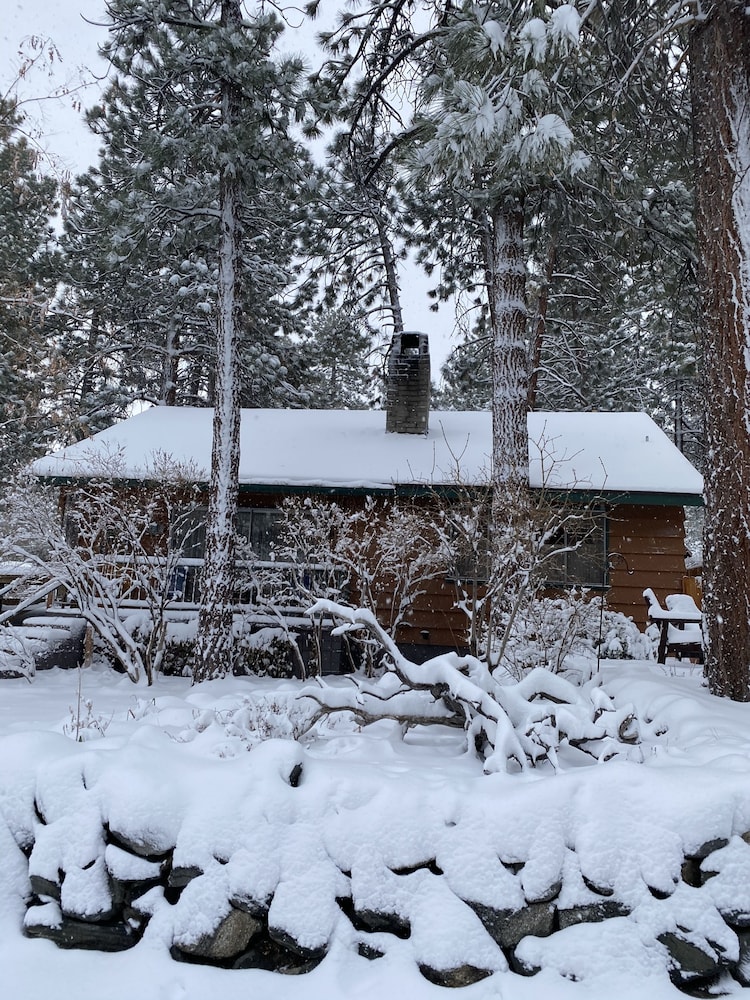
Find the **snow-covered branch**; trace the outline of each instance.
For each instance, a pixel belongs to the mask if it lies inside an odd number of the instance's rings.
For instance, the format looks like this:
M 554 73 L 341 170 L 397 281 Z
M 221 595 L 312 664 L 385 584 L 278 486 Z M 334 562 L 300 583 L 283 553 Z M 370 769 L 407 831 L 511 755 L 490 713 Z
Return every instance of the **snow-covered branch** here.
M 558 770 L 558 749 L 566 744 L 601 760 L 623 753 L 639 741 L 638 723 L 632 708 L 617 708 L 596 680 L 579 687 L 545 669 L 537 668 L 517 683 L 502 683 L 479 658 L 452 653 L 440 655 L 419 665 L 407 659 L 368 609 L 356 609 L 327 600 L 319 600 L 307 611 L 311 617 L 327 615 L 342 623 L 334 630 L 338 634 L 363 632 L 376 641 L 385 653 L 385 673 L 378 681 L 369 681 L 344 689 L 318 684 L 304 688 L 300 696 L 314 700 L 319 708 L 310 725 L 331 714 L 349 712 L 363 725 L 388 717 L 406 727 L 427 724 L 461 726 L 467 733 L 467 751 L 481 755 L 486 773 L 504 770 L 511 766 L 526 770 L 546 760 Z

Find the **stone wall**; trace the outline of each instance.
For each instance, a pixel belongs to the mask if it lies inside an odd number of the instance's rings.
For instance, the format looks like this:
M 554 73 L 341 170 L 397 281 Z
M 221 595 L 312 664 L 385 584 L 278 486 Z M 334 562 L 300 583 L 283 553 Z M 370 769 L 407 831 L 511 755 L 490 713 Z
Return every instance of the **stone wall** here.
M 533 976 L 540 968 L 540 946 L 573 925 L 629 918 L 661 945 L 672 982 L 687 993 L 700 993 L 728 973 L 743 985 L 750 985 L 750 833 L 702 844 L 676 856 L 673 867 L 650 867 L 646 855 L 630 896 L 607 844 L 586 845 L 586 864 L 573 848 L 531 850 L 523 860 L 442 848 L 426 845 L 416 864 L 413 843 L 387 865 L 370 850 L 347 856 L 311 840 L 311 829 L 300 828 L 299 862 L 281 872 L 273 829 L 259 822 L 226 857 L 212 845 L 210 855 L 197 864 L 177 836 L 165 841 L 163 834 L 133 834 L 133 827 L 86 805 L 92 796 L 84 787 L 45 814 L 44 800 L 37 799 L 35 834 L 16 838 L 28 861 L 30 891 L 24 926 L 26 936 L 51 940 L 61 947 L 115 951 L 133 947 L 154 923 L 176 959 L 238 969 L 257 968 L 285 974 L 305 974 L 325 957 L 339 928 L 345 923 L 348 944 L 374 963 L 387 951 L 389 941 L 413 938 L 415 960 L 426 979 L 448 988 L 466 985 L 501 971 Z M 290 756 L 278 778 L 291 798 L 304 795 L 304 764 Z

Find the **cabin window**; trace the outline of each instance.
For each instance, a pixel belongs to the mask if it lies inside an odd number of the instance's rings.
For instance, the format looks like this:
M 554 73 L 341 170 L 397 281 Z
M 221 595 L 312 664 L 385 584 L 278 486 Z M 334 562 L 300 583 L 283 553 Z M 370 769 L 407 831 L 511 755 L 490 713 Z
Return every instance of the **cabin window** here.
M 484 584 L 489 580 L 491 561 L 491 547 L 490 534 L 486 524 L 483 529 L 474 537 L 468 538 L 457 535 L 453 537 L 450 548 L 450 566 L 447 576 L 448 580 L 455 581 L 465 584 Z
M 274 549 L 278 540 L 280 517 L 280 511 L 273 509 L 249 509 L 243 508 L 238 510 L 237 519 L 237 534 L 247 542 L 256 558 L 261 562 L 271 561 L 274 557 Z
M 607 541 L 607 529 L 605 512 L 599 509 L 562 530 L 551 543 L 553 554 L 548 563 L 546 578 L 547 586 L 568 588 L 578 586 L 602 589 L 608 587 Z
M 280 516 L 279 511 L 274 509 L 240 508 L 237 513 L 237 533 L 250 547 L 255 558 L 262 562 L 271 561 L 274 557 L 274 547 L 277 541 Z M 195 511 L 188 529 L 185 533 L 185 538 L 182 548 L 182 557 L 188 558 L 202 559 L 205 553 L 207 508 L 200 508 Z
M 608 587 L 606 512 L 601 508 L 587 511 L 581 508 L 579 517 L 576 510 L 572 510 L 569 521 L 550 543 L 543 555 L 544 582 L 546 586 L 567 589 L 575 586 L 602 589 Z M 450 548 L 451 564 L 446 578 L 466 584 L 487 584 L 491 574 L 491 534 L 489 530 L 489 509 L 476 508 L 462 520 L 463 531 L 453 530 Z

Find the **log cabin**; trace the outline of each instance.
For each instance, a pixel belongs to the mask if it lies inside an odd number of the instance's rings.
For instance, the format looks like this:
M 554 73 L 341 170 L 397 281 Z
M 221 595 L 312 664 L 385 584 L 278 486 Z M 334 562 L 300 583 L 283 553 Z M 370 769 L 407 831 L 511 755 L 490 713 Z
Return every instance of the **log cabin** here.
M 278 510 L 285 497 L 296 495 L 333 499 L 347 510 L 360 510 L 366 498 L 414 498 L 429 519 L 434 497 L 450 498 L 454 489 L 482 489 L 490 480 L 492 435 L 491 414 L 485 411 L 430 411 L 429 341 L 423 333 L 395 335 L 389 362 L 385 412 L 368 410 L 247 409 L 242 411 L 238 528 L 261 561 L 272 555 Z M 642 412 L 532 412 L 528 414 L 530 490 L 541 491 L 554 502 L 585 506 L 596 523 L 555 561 L 549 588 L 585 587 L 591 593 L 605 595 L 609 607 L 630 616 L 642 629 L 647 621 L 642 591 L 649 586 L 660 599 L 681 590 L 685 569 L 685 508 L 702 504 L 702 477 L 651 418 Z M 126 488 L 146 479 L 158 454 L 190 469 L 206 500 L 211 460 L 213 411 L 209 408 L 153 407 L 80 442 L 35 462 L 33 472 L 71 492 L 80 481 L 100 475 L 105 467 Z M 466 648 L 466 616 L 457 608 L 455 583 L 445 574 L 429 581 L 397 633 L 400 644 L 419 660 L 440 650 Z M 195 589 L 183 586 L 179 596 L 185 602 L 195 601 Z M 191 550 L 191 565 L 200 560 L 200 537 Z

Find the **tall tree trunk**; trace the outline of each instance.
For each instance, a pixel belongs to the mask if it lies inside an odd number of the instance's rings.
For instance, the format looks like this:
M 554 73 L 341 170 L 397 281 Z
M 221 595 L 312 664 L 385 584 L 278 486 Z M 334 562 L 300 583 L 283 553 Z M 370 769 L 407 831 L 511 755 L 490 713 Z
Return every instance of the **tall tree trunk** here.
M 169 406 L 177 406 L 177 389 L 180 355 L 180 335 L 175 318 L 171 316 L 168 321 L 162 375 L 161 398 L 162 405 Z
M 220 151 L 219 200 L 220 224 L 219 247 L 216 362 L 212 462 L 205 558 L 201 582 L 201 595 L 193 677 L 198 681 L 224 676 L 232 669 L 234 652 L 233 623 L 235 580 L 236 523 L 240 442 L 239 366 L 238 333 L 240 328 L 239 305 L 235 285 L 238 268 L 238 217 L 240 198 L 240 184 L 234 156 L 231 151 L 232 131 L 239 118 L 240 96 L 236 85 L 225 79 L 222 84 L 222 122 L 229 147 Z M 222 23 L 236 26 L 240 30 L 241 12 L 238 0 L 222 0 Z
M 526 271 L 523 241 L 524 229 L 524 209 L 520 199 L 509 198 L 494 208 L 487 235 L 486 266 L 492 335 L 492 407 L 493 429 L 492 480 L 494 489 L 502 491 L 528 487 L 528 437 L 527 418 L 528 380 Z
M 707 397 L 706 402 L 707 455 L 705 484 L 706 520 L 704 563 L 704 605 L 708 644 L 706 672 L 711 692 L 740 701 L 749 700 L 750 660 L 750 294 L 750 21 L 745 2 L 717 0 L 708 21 L 697 28 L 691 42 L 691 68 L 696 177 L 696 206 Z
M 91 415 L 92 398 L 94 391 L 94 371 L 99 359 L 97 350 L 101 328 L 101 318 L 99 309 L 95 307 L 92 311 L 87 344 L 88 351 L 85 359 L 79 397 L 80 401 L 78 418 L 79 422 L 81 413 L 87 418 L 85 423 L 78 422 L 74 428 L 75 440 L 83 440 L 92 432 L 88 420 Z
M 404 332 L 403 316 L 401 305 L 397 266 L 393 250 L 393 245 L 382 218 L 375 213 L 373 217 L 376 224 L 385 273 L 385 279 L 393 325 L 392 334 Z
M 507 637 L 509 624 L 517 611 L 529 578 L 523 543 L 528 527 L 528 426 L 527 419 L 528 377 L 526 271 L 524 247 L 524 209 L 520 199 L 509 198 L 494 207 L 486 236 L 485 257 L 492 339 L 492 416 L 491 539 L 492 562 L 487 598 L 487 618 L 489 629 L 487 653 L 490 662 L 501 653 Z

